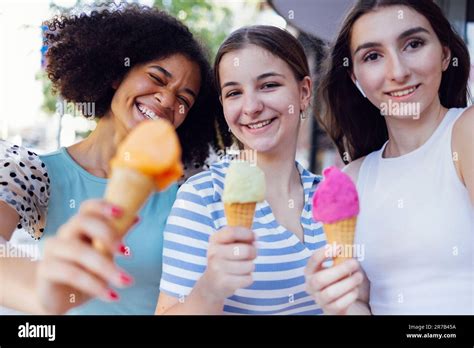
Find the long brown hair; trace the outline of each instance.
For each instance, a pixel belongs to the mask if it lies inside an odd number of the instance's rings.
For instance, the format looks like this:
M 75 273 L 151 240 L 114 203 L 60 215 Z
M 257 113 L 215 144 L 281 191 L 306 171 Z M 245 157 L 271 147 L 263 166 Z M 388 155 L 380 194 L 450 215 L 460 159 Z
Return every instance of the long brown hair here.
M 222 44 L 217 52 L 214 64 L 214 68 L 215 80 L 217 84 L 217 90 L 220 92 L 219 64 L 225 54 L 245 47 L 251 43 L 266 50 L 287 63 L 291 69 L 297 81 L 302 81 L 305 76 L 310 76 L 310 71 L 306 55 L 303 47 L 297 39 L 288 32 L 275 26 L 259 25 L 243 27 L 233 32 Z
M 450 63 L 448 69 L 443 72 L 439 92 L 440 103 L 447 108 L 458 107 L 463 107 L 467 106 L 468 90 L 467 84 L 470 70 L 470 60 L 468 50 L 464 42 L 453 29 L 439 7 L 431 0 L 360 0 L 350 11 L 343 22 L 342 27 L 332 48 L 326 60 L 317 94 L 318 99 L 316 117 L 332 139 L 345 163 L 355 160 L 381 148 L 388 139 L 388 134 L 385 118 L 380 116 L 380 110 L 367 99 L 363 97 L 354 84 L 351 78 L 351 72 L 353 68 L 350 47 L 350 42 L 353 25 L 361 16 L 378 8 L 396 5 L 409 7 L 421 14 L 428 20 L 442 45 L 448 47 L 451 51 L 451 57 L 456 59 L 456 64 Z

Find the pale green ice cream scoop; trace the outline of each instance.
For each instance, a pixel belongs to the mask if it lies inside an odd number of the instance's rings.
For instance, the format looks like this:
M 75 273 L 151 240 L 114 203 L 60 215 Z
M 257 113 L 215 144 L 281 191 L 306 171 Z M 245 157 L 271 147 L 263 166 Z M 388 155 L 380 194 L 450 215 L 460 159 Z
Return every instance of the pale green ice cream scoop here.
M 241 161 L 243 162 L 231 162 L 225 178 L 223 197 L 223 203 L 242 203 L 259 202 L 265 200 L 265 177 L 263 172 L 256 165 L 252 165 L 248 162 Z

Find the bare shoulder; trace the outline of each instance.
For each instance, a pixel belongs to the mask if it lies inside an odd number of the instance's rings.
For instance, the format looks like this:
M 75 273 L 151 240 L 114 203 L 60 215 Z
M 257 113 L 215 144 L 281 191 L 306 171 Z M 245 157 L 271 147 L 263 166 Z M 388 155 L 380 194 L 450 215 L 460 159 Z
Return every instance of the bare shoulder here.
M 365 159 L 365 155 L 364 157 L 359 158 L 351 162 L 342 169 L 346 174 L 350 176 L 354 183 L 357 183 L 358 176 L 360 168 L 364 159 Z
M 472 132 L 474 128 L 474 105 L 465 110 L 462 114 L 456 121 L 454 125 L 453 132 L 453 141 L 461 141 L 466 140 L 473 141 Z
M 474 105 L 465 110 L 463 113 L 456 121 L 453 127 L 452 134 L 452 139 L 451 143 L 453 155 L 453 160 L 458 176 L 461 181 L 468 189 L 470 193 L 472 201 L 474 202 L 474 155 L 473 157 L 474 141 L 473 133 L 474 125 Z

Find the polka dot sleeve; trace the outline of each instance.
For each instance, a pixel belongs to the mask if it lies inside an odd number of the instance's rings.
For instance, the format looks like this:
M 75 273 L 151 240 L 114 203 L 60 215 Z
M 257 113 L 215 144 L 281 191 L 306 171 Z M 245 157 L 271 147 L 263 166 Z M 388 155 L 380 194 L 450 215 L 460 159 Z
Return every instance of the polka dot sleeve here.
M 40 159 L 37 154 L 26 149 L 0 140 L 0 199 L 16 210 L 20 217 L 18 228 L 24 228 L 34 239 L 39 239 L 44 231 L 50 188 L 50 182 L 45 165 Z

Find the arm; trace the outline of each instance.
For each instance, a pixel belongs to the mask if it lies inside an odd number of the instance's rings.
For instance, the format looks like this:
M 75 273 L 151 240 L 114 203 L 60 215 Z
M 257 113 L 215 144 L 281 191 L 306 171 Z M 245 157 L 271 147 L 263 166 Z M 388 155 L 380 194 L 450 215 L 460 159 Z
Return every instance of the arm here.
M 100 240 L 110 254 L 116 253 L 120 242 L 118 234 L 114 231 L 111 219 L 118 217 L 112 210 L 108 203 L 96 200 L 83 203 L 78 214 L 72 218 L 58 230 L 57 235 L 45 241 L 44 258 L 40 261 L 34 262 L 27 258 L 0 258 L 0 304 L 22 311 L 35 314 L 61 314 L 72 308 L 81 304 L 93 297 L 99 297 L 107 301 L 116 301 L 117 297 L 112 295 L 108 283 L 118 287 L 130 286 L 130 282 L 123 277 L 130 277 L 117 268 L 112 259 L 102 254 L 92 247 L 90 240 Z M 75 302 L 69 301 L 74 294 Z
M 9 241 L 18 224 L 19 220 L 19 216 L 17 212 L 7 204 L 3 201 L 0 200 L 0 215 L 2 218 L 0 225 L 0 236 L 7 241 Z
M 1 277 L 0 294 L 0 305 L 15 309 L 26 313 L 37 314 L 47 314 L 41 305 L 36 292 L 36 275 L 38 266 L 38 262 L 34 262 L 27 258 L 10 258 L 4 257 L 0 259 L 0 273 Z
M 33 262 L 30 258 L 10 257 L 0 257 L 0 305 L 5 306 L 28 313 L 39 314 L 44 314 L 44 310 L 40 306 L 35 290 L 35 285 L 37 262 Z M 16 211 L 4 202 L 0 200 L 0 215 L 2 218 L 0 225 L 0 238 L 9 241 L 19 221 L 19 216 Z
M 188 297 L 184 297 L 179 299 L 161 292 L 159 298 L 155 313 L 157 315 L 184 315 L 188 314 L 205 315 L 221 315 L 224 304 L 224 300 L 214 300 L 207 295 L 198 282 Z
M 456 169 L 462 183 L 466 186 L 472 204 L 474 207 L 474 139 L 473 135 L 474 123 L 474 107 L 471 107 L 463 113 L 456 122 L 453 129 L 452 143 L 453 157 Z
M 166 294 L 162 291 L 159 298 L 155 314 L 175 315 L 184 314 L 194 314 L 198 315 L 211 314 L 217 315 L 222 314 L 225 299 L 233 294 L 237 289 L 244 288 L 252 284 L 253 280 L 251 273 L 254 269 L 253 261 L 258 254 L 254 245 L 254 233 L 247 229 L 236 227 L 226 227 L 211 235 L 207 256 L 207 267 L 202 276 L 198 279 L 189 296 L 177 298 Z M 236 247 L 240 252 L 235 253 Z

